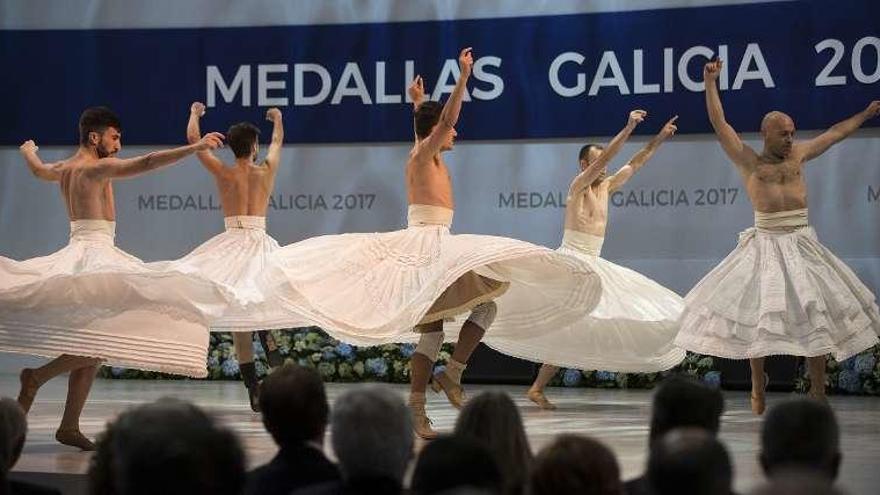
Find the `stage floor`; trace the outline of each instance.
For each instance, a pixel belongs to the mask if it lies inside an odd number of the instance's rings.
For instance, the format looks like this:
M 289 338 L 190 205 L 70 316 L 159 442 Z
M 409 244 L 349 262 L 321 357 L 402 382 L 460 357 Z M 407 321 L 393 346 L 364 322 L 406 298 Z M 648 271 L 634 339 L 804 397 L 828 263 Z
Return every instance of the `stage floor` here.
M 524 397 L 525 386 L 471 386 L 467 389 L 471 396 L 483 390 L 503 390 L 512 395 L 521 411 L 532 448 L 537 451 L 559 433 L 579 433 L 594 436 L 609 445 L 616 454 L 626 480 L 641 473 L 645 464 L 651 391 L 550 388 L 548 393 L 560 408 L 555 411 L 541 411 Z M 192 401 L 211 412 L 239 434 L 247 451 L 249 466 L 263 464 L 275 454 L 275 445 L 262 426 L 260 417 L 247 408 L 245 391 L 240 382 L 97 380 L 83 414 L 82 425 L 84 432 L 92 438 L 104 428 L 106 422 L 128 407 L 165 396 L 171 396 Z M 55 443 L 54 436 L 63 407 L 66 379 L 56 379 L 41 388 L 29 417 L 29 433 L 24 452 L 14 471 L 30 479 L 36 477 L 79 479 L 74 485 L 83 486 L 81 474 L 87 470 L 89 455 Z M 844 458 L 839 485 L 853 495 L 877 494 L 880 481 L 880 398 L 858 397 L 832 397 L 831 402 L 841 423 Z M 764 479 L 757 461 L 761 420 L 748 410 L 748 395 L 744 392 L 727 392 L 721 435 L 734 460 L 736 490 L 746 493 Z M 428 408 L 436 428 L 444 432 L 452 429 L 457 413 L 441 395 L 430 394 Z M 0 375 L 0 394 L 15 398 L 19 389 L 17 375 Z M 343 392 L 360 385 L 356 384 L 327 384 L 330 404 Z M 769 406 L 791 394 L 768 393 Z M 406 386 L 394 385 L 403 398 L 407 390 Z

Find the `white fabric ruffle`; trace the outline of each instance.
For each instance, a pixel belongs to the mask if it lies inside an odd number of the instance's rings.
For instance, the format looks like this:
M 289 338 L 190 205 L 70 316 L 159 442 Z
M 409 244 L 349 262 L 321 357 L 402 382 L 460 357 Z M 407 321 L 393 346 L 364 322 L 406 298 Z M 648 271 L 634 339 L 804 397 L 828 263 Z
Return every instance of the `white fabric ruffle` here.
M 507 238 L 478 235 L 452 235 L 449 230 L 453 210 L 427 205 L 410 205 L 408 229 L 385 233 L 332 235 L 312 238 L 282 248 L 273 254 L 261 281 L 261 289 L 274 298 L 279 306 L 295 315 L 304 316 L 338 340 L 360 345 L 415 341 L 419 337 L 413 331 L 448 287 L 470 272 L 506 285 L 506 291 L 495 299 L 500 308 L 496 322 L 507 322 L 506 338 L 525 336 L 570 323 L 597 304 L 600 294 L 598 276 L 581 263 L 543 247 Z M 486 298 L 482 296 L 454 309 L 463 315 Z M 447 339 L 454 339 L 456 334 L 447 334 Z
M 307 321 L 292 316 L 288 313 L 278 310 L 276 306 L 266 303 L 267 298 L 257 286 L 257 279 L 265 267 L 269 256 L 279 248 L 278 242 L 266 233 L 266 218 L 261 216 L 231 216 L 223 218 L 226 230 L 205 242 L 185 256 L 177 260 L 153 263 L 149 264 L 159 270 L 174 270 L 197 275 L 227 286 L 234 293 L 241 305 L 231 305 L 228 311 L 210 321 L 211 331 L 251 331 L 269 329 L 289 328 L 310 325 Z
M 559 253 L 576 259 L 587 266 L 600 277 L 602 291 L 600 301 L 593 311 L 587 311 L 576 321 L 561 328 L 535 333 L 524 339 L 504 339 L 504 322 L 497 322 L 485 336 L 484 343 L 501 352 L 524 359 L 570 368 L 624 372 L 655 372 L 672 368 L 684 359 L 686 352 L 672 345 L 678 330 L 678 320 L 683 309 L 683 299 L 676 294 L 637 272 L 615 264 L 599 257 L 604 237 L 574 231 L 566 230 Z M 499 314 L 503 314 L 503 308 L 499 306 Z
M 108 365 L 200 377 L 207 376 L 208 319 L 221 315 L 234 300 L 234 295 L 222 286 L 200 277 L 172 270 L 156 270 L 114 246 L 115 223 L 101 220 L 72 221 L 69 245 L 51 255 L 21 261 L 0 257 L 0 351 L 28 354 L 51 358 L 66 354 L 99 358 Z
M 676 344 L 690 351 L 732 359 L 752 358 L 774 355 L 817 356 L 831 354 L 838 360 L 845 359 L 877 344 L 880 331 L 880 314 L 873 294 L 848 267 L 819 242 L 813 229 L 803 225 L 806 221 L 805 209 L 762 218 L 758 225 L 741 233 L 737 247 L 693 288 L 685 298 L 686 307 Z M 794 222 L 785 219 L 798 216 Z

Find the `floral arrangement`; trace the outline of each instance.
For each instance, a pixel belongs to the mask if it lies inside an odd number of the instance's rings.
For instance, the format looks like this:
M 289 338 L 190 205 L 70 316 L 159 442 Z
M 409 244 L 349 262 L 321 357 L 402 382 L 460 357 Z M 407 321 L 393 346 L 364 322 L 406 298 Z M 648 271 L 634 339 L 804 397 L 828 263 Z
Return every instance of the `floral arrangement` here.
M 826 363 L 826 386 L 828 390 L 837 393 L 857 395 L 880 395 L 880 346 L 874 347 L 839 363 L 829 356 Z M 807 375 L 805 359 L 801 364 L 795 383 L 796 391 L 805 392 L 810 388 L 810 381 Z
M 349 382 L 372 381 L 407 383 L 409 379 L 409 360 L 415 349 L 414 344 L 391 344 L 367 347 L 358 347 L 336 341 L 315 326 L 272 332 L 283 358 L 305 366 L 316 368 L 326 382 Z M 624 388 L 651 388 L 665 376 L 671 373 L 687 373 L 715 386 L 720 386 L 722 377 L 712 357 L 689 353 L 684 361 L 671 371 L 657 373 L 619 373 L 603 371 L 564 369 L 551 381 L 551 385 L 570 387 Z M 827 384 L 829 393 L 880 395 L 880 345 L 840 363 L 828 357 Z M 231 335 L 227 333 L 212 333 L 208 359 L 208 379 L 221 380 L 240 380 L 239 365 L 234 353 Z M 132 378 L 173 379 L 178 377 L 151 372 L 145 372 L 120 368 L 103 367 L 100 375 L 106 378 Z M 257 373 L 262 376 L 268 373 L 265 352 L 255 340 L 254 347 Z M 809 380 L 803 368 L 795 382 L 796 390 L 803 392 L 809 388 Z M 448 344 L 443 346 L 438 359 L 438 370 L 450 356 L 452 348 Z

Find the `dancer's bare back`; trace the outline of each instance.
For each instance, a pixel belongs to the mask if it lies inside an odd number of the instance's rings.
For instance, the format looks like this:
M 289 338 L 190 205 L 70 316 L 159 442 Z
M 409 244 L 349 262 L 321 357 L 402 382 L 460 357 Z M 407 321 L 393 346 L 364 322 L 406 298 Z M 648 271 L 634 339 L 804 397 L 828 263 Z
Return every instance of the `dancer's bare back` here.
M 115 221 L 115 205 L 111 180 L 95 170 L 96 162 L 87 160 L 75 156 L 59 164 L 54 168 L 60 175 L 59 182 L 70 220 L 95 219 Z
M 271 143 L 266 157 L 262 164 L 256 165 L 252 159 L 238 159 L 231 165 L 226 164 L 209 151 L 199 152 L 197 156 L 202 164 L 214 177 L 221 200 L 224 216 L 266 216 L 270 197 L 273 191 L 275 179 L 280 161 L 280 155 L 283 144 L 283 125 L 281 112 L 275 107 L 267 111 L 266 118 L 274 124 Z M 196 101 L 191 107 L 190 122 L 186 132 L 191 143 L 199 138 L 198 120 L 204 113 L 204 105 Z
M 110 137 L 117 142 L 109 156 L 99 158 L 94 148 L 89 148 L 84 145 L 70 158 L 56 163 L 44 164 L 37 154 L 38 148 L 32 140 L 27 141 L 19 148 L 27 164 L 35 176 L 44 180 L 58 182 L 71 221 L 89 219 L 115 221 L 115 207 L 112 184 L 112 180 L 133 177 L 173 163 L 200 149 L 212 149 L 222 145 L 222 134 L 210 133 L 194 144 L 170 150 L 159 151 L 132 158 L 120 158 L 113 156 L 119 149 L 119 133 L 113 129 L 109 129 Z

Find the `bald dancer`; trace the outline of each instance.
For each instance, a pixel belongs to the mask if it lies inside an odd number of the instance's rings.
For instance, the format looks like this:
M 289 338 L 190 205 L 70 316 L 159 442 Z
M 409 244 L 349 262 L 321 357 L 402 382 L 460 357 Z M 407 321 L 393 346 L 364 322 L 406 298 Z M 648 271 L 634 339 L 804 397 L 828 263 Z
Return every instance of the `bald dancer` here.
M 736 248 L 695 286 L 685 298 L 686 306 L 676 344 L 690 351 L 731 359 L 749 359 L 752 379 L 751 408 L 755 414 L 763 414 L 765 407 L 765 389 L 769 378 L 764 371 L 764 357 L 771 355 L 791 355 L 807 357 L 811 385 L 809 396 L 825 401 L 825 359 L 828 354 L 843 360 L 877 344 L 880 331 L 880 314 L 874 296 L 849 268 L 820 243 L 808 222 L 807 189 L 803 174 L 805 165 L 854 132 L 866 121 L 880 114 L 880 101 L 873 101 L 862 111 L 806 141 L 795 141 L 795 123 L 791 117 L 779 111 L 767 113 L 761 124 L 763 147 L 759 152 L 746 145 L 726 119 L 716 82 L 724 61 L 716 60 L 705 64 L 704 74 L 708 115 L 722 148 L 741 176 L 755 213 L 755 226 L 740 234 Z

